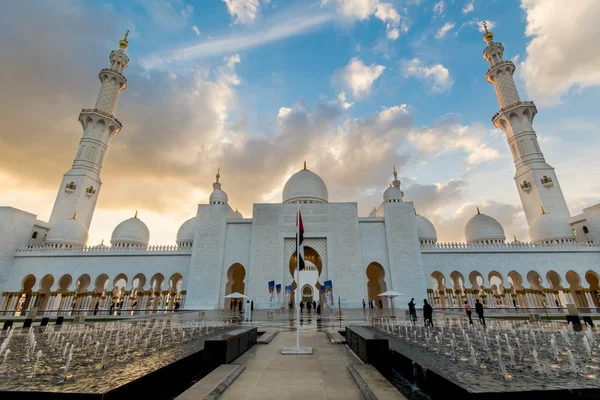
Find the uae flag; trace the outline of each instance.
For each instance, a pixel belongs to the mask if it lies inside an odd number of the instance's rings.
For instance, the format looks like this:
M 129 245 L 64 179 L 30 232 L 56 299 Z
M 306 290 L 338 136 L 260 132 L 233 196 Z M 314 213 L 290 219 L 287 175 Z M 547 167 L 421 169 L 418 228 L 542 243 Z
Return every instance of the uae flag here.
M 297 219 L 297 233 L 296 238 L 297 244 L 298 266 L 299 271 L 303 270 L 305 267 L 303 243 L 304 239 L 304 229 L 300 210 L 298 210 Z

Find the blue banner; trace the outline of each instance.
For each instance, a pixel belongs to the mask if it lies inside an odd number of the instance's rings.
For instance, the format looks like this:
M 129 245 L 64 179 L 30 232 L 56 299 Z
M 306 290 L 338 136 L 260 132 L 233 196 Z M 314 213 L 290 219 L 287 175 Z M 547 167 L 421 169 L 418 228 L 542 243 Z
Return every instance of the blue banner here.
M 291 292 L 291 286 L 285 286 L 285 291 L 287 292 Z
M 281 287 L 282 285 L 281 284 L 277 284 L 276 287 L 276 291 L 279 293 L 281 291 Z
M 327 288 L 332 288 L 332 282 L 333 281 L 329 280 L 324 282 L 324 286 Z
M 275 286 L 275 281 L 268 281 L 268 287 L 269 291 L 273 291 L 273 290 Z

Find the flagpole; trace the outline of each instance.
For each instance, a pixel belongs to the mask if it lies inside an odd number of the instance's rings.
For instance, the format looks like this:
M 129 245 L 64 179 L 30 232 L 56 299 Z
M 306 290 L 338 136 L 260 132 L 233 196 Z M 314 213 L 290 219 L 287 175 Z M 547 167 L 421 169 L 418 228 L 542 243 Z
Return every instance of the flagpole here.
M 296 302 L 296 347 L 299 348 L 300 346 L 300 332 L 299 328 L 300 324 L 300 289 L 301 291 L 300 282 L 299 257 L 300 257 L 299 253 L 300 215 L 299 204 L 299 200 L 297 203 L 297 218 L 296 247 L 296 263 L 297 279 Z

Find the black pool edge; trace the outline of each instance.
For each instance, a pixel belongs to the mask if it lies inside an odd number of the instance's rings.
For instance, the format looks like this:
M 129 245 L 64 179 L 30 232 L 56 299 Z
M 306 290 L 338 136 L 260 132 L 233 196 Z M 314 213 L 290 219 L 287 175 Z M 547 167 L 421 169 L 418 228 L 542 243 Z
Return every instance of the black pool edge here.
M 204 377 L 220 365 L 206 360 L 204 356 L 204 349 L 194 353 L 143 376 L 135 380 L 104 393 L 43 392 L 39 391 L 16 391 L 0 390 L 0 399 L 5 400 L 53 400 L 57 399 L 74 400 L 113 400 L 141 398 L 149 399 L 171 399 L 182 393 L 196 382 Z M 249 343 L 247 351 L 257 343 Z M 252 327 L 255 332 L 257 327 Z
M 547 400 L 595 400 L 600 399 L 600 388 L 564 389 L 534 390 L 529 391 L 477 392 L 472 392 L 427 368 L 403 354 L 393 349 L 389 349 L 388 359 L 373 364 L 378 371 L 390 381 L 392 377 L 392 369 L 414 384 L 425 394 L 435 400 L 440 400 L 446 398 L 468 400 L 504 400 L 508 397 L 512 400 L 529 400 L 536 398 Z

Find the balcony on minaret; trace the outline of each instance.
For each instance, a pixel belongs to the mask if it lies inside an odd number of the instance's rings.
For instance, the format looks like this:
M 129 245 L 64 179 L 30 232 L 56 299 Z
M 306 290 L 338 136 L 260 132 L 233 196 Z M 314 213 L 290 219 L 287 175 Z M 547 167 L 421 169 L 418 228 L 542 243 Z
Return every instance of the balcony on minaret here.
M 521 189 L 525 192 L 527 193 L 531 191 L 532 187 L 531 183 L 525 180 L 520 184 Z
M 544 187 L 549 187 L 553 186 L 553 182 L 551 177 L 545 176 L 544 175 L 541 179 L 541 182 Z
M 71 183 L 67 183 L 64 190 L 67 193 L 72 193 L 76 191 L 77 185 L 73 182 L 69 182 Z
M 91 197 L 96 194 L 96 189 L 93 188 L 93 186 L 91 186 L 86 189 L 86 195 L 87 197 Z

